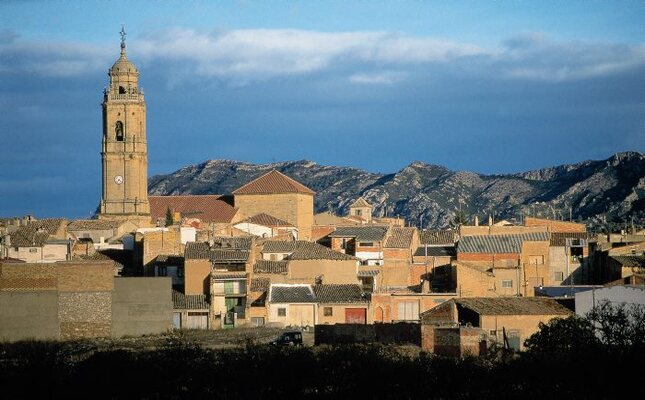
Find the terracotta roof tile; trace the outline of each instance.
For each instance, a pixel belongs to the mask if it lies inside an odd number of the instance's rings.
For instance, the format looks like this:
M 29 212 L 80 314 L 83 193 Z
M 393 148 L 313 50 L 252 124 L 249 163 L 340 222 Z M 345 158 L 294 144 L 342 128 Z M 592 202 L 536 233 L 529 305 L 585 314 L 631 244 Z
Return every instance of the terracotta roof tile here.
M 367 298 L 365 296 L 359 284 L 321 284 L 319 285 L 314 285 L 313 287 L 317 302 L 322 303 L 362 303 L 367 302 Z
M 311 240 L 313 241 L 317 241 L 327 236 L 336 229 L 333 227 L 318 226 L 314 226 L 312 227 Z
M 253 267 L 253 272 L 257 274 L 263 273 L 264 274 L 279 274 L 286 275 L 288 272 L 288 261 L 280 261 L 262 260 L 258 260 Z
M 349 238 L 354 238 L 358 242 L 371 242 L 382 241 L 385 237 L 389 227 L 383 226 L 351 226 L 349 227 L 339 227 L 329 235 L 330 237 Z
M 511 297 L 499 297 L 497 298 L 465 298 L 453 299 L 455 303 L 461 306 L 472 310 L 480 314 L 487 315 L 566 315 L 571 314 L 570 310 L 560 304 L 555 299 L 545 298 Z
M 423 257 L 426 255 L 429 257 L 452 257 L 456 256 L 456 250 L 454 246 L 419 246 L 416 250 L 414 254 L 415 257 Z
M 420 244 L 438 244 L 453 245 L 456 241 L 457 238 L 456 231 L 452 230 L 422 230 L 420 233 Z
M 286 221 L 277 218 L 265 213 L 261 213 L 248 218 L 242 222 L 246 223 L 250 223 L 264 226 L 269 227 L 291 227 L 295 226 Z
M 299 284 L 287 285 L 289 284 L 272 284 L 270 288 L 269 302 L 274 303 L 312 303 L 316 302 L 314 293 L 312 289 L 311 285 Z
M 117 221 L 94 219 L 89 220 L 74 220 L 69 223 L 67 227 L 68 231 L 93 230 L 107 230 L 114 229 L 125 223 L 125 221 Z
M 226 202 L 222 200 L 222 196 L 216 195 L 181 195 L 179 196 L 149 196 L 149 200 L 152 220 L 155 221 L 161 218 L 165 218 L 168 209 L 180 213 L 182 217 L 187 217 L 198 218 L 202 221 L 206 222 L 221 223 L 231 223 L 238 210 Z
M 207 296 L 202 294 L 192 295 L 186 295 L 183 293 L 176 290 L 172 290 L 173 309 L 182 310 L 205 310 L 209 309 L 209 302 Z
M 356 201 L 349 206 L 350 208 L 359 207 L 372 207 L 372 205 L 366 201 L 363 197 L 359 197 Z
M 234 195 L 253 194 L 293 193 L 315 194 L 315 192 L 291 178 L 275 170 L 269 172 L 242 186 L 233 192 Z
M 414 233 L 417 229 L 413 227 L 392 227 L 390 231 L 384 247 L 389 248 L 410 248 L 412 241 Z
M 624 255 L 620 256 L 616 255 L 617 256 L 611 256 L 609 257 L 625 267 L 640 268 L 645 268 L 645 255 Z
M 267 291 L 270 285 L 270 280 L 271 279 L 262 277 L 260 278 L 255 278 L 251 279 L 250 290 L 252 292 L 263 292 Z

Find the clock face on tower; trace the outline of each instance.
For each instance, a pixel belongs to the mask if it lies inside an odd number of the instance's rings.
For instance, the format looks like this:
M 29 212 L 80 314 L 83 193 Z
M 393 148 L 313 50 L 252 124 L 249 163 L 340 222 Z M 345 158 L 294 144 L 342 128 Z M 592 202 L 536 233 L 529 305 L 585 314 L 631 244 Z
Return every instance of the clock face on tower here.
M 124 179 L 123 178 L 121 175 L 118 175 L 114 177 L 114 182 L 119 185 L 122 184 Z

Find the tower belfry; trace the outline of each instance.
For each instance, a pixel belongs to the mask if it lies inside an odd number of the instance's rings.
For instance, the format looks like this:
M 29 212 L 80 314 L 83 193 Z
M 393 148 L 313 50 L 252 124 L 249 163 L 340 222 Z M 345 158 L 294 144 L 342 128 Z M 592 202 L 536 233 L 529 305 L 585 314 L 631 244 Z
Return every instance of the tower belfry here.
M 127 219 L 136 220 L 146 223 L 150 223 L 150 208 L 148 200 L 147 171 L 146 110 L 143 90 L 138 86 L 139 72 L 134 64 L 127 59 L 126 52 L 125 31 L 122 26 L 121 33 L 120 56 L 108 71 L 109 85 L 104 91 L 102 106 L 103 120 L 102 157 L 102 195 L 99 215 L 99 219 Z

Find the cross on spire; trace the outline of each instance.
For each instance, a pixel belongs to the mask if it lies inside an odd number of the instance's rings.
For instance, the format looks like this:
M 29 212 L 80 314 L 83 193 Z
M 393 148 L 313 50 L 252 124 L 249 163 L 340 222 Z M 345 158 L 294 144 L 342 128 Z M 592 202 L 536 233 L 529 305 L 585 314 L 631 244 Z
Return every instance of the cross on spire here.
M 127 35 L 124 28 L 124 25 L 122 25 L 122 28 L 120 32 L 121 38 L 121 45 L 122 53 L 125 49 L 125 39 Z

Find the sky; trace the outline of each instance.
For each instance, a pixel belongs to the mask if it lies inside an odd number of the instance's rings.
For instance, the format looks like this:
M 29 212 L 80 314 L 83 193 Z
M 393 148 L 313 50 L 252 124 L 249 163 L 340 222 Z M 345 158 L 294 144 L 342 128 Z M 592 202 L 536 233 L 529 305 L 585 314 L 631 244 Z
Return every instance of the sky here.
M 150 175 L 171 173 L 182 167 L 212 159 L 230 159 L 254 163 L 308 159 L 324 165 L 352 166 L 374 172 L 393 173 L 417 160 L 450 168 L 489 174 L 518 172 L 591 159 L 604 159 L 619 151 L 645 151 L 645 1 L 333 1 L 21 1 L 3 0 L 0 9 L 0 217 L 18 215 L 88 217 L 100 201 L 101 92 L 108 82 L 107 71 L 118 57 L 121 25 L 126 26 L 128 58 L 137 65 L 147 104 L 147 128 Z

